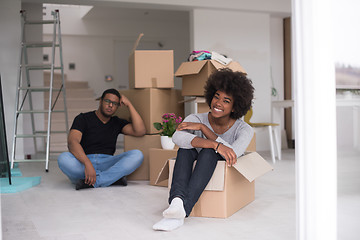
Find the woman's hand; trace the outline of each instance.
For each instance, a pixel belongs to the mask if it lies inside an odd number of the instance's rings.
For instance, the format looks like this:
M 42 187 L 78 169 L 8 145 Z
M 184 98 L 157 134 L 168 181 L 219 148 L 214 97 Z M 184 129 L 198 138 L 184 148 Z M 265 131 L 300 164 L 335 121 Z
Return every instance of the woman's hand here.
M 235 165 L 237 161 L 237 157 L 235 153 L 232 148 L 230 148 L 224 145 L 225 144 L 220 144 L 217 149 L 217 152 L 222 155 L 225 159 L 229 167 Z
M 183 122 L 179 124 L 177 128 L 178 131 L 185 130 L 200 130 L 200 132 L 203 125 L 202 123 L 187 122 Z

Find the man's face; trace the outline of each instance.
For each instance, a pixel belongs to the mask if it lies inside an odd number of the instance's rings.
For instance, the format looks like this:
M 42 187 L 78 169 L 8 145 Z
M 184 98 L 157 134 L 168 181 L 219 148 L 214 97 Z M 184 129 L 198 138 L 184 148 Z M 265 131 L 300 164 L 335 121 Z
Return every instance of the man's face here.
M 120 100 L 116 95 L 109 93 L 107 93 L 104 97 L 104 98 L 100 100 L 100 104 L 99 109 L 102 114 L 107 117 L 111 117 L 116 111 L 120 104 Z

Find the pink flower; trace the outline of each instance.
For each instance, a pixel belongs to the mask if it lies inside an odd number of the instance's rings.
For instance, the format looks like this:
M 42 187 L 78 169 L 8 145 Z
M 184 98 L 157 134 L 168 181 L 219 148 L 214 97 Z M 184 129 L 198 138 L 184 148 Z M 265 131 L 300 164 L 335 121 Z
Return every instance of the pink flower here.
M 157 122 L 153 123 L 153 124 L 156 129 L 161 131 L 160 134 L 160 135 L 165 136 L 172 136 L 176 130 L 177 125 L 182 122 L 182 117 L 177 117 L 175 113 L 166 113 L 162 115 L 162 123 Z

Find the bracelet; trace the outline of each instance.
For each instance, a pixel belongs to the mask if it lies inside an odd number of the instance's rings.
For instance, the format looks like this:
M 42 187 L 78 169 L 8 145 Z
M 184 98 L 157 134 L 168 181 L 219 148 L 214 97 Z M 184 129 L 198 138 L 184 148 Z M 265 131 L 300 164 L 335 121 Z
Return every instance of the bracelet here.
M 219 146 L 223 143 L 219 142 L 215 150 L 216 154 L 217 153 L 219 152 L 217 151 L 219 147 Z

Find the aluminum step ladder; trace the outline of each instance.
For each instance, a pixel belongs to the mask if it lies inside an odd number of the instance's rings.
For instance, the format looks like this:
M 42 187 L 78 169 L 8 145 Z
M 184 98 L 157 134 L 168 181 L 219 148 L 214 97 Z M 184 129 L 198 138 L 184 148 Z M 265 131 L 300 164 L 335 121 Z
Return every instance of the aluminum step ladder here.
M 60 17 L 58 9 L 52 12 L 53 20 L 33 21 L 26 20 L 26 10 L 21 10 L 21 46 L 20 59 L 17 88 L 16 92 L 15 113 L 15 119 L 13 135 L 13 141 L 11 163 L 11 168 L 13 168 L 15 162 L 33 162 L 46 161 L 45 169 L 47 173 L 49 168 L 50 146 L 50 135 L 55 133 L 68 134 L 68 117 L 66 101 L 66 95 L 64 75 L 60 23 Z M 26 30 L 31 25 L 43 25 L 45 24 L 53 25 L 53 32 L 52 41 L 46 42 L 26 42 Z M 32 138 L 34 143 L 34 149 L 37 156 L 41 151 L 43 156 L 32 159 L 16 159 L 16 155 L 17 139 Z M 30 60 L 28 50 L 34 48 L 51 48 L 50 64 L 30 64 Z M 49 86 L 35 86 L 31 84 L 30 76 L 32 71 L 42 71 L 50 70 L 50 81 Z M 53 112 L 59 112 L 64 113 L 65 121 L 65 127 L 64 131 L 51 131 L 51 121 Z M 46 91 L 49 94 L 47 107 L 44 102 L 44 109 L 34 109 L 33 95 L 39 93 L 45 94 Z M 31 130 L 30 134 L 24 133 L 19 133 L 19 116 L 30 115 L 31 122 Z M 35 122 L 39 119 L 37 116 L 44 113 L 44 121 L 47 125 L 46 130 L 36 130 Z M 54 88 L 54 71 L 60 71 L 61 79 L 61 86 Z M 54 108 L 60 96 L 62 94 L 64 105 L 60 110 Z M 37 144 L 39 138 L 42 139 L 45 150 L 39 151 Z M 24 121 L 23 126 L 29 123 Z

